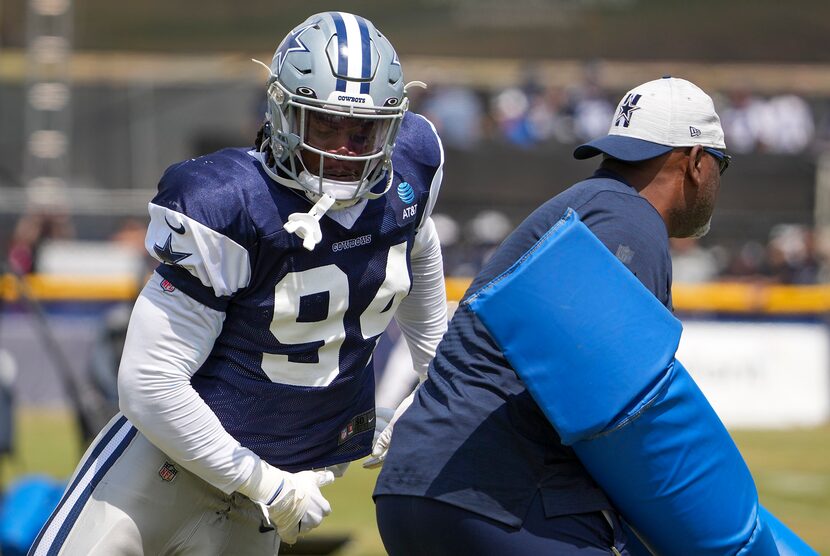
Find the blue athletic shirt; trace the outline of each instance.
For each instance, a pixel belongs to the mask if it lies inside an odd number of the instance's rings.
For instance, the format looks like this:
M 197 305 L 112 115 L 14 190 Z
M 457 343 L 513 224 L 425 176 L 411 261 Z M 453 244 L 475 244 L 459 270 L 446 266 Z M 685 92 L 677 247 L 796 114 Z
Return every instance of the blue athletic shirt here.
M 536 492 L 540 490 L 547 517 L 611 509 L 611 505 L 569 448 L 564 445 L 483 325 L 463 303 L 456 312 L 429 368 L 429 378 L 420 388 L 410 409 L 398 420 L 389 452 L 373 495 L 413 495 L 439 500 L 519 528 Z M 539 207 L 503 242 L 471 285 L 465 297 L 501 274 L 542 237 L 571 207 L 592 231 L 666 307 L 671 308 L 671 266 L 667 231 L 660 216 L 650 203 L 613 173 L 599 169 L 590 180 L 581 181 Z
M 312 252 L 303 248 L 301 238 L 282 229 L 291 213 L 306 213 L 312 205 L 305 195 L 276 183 L 264 173 L 256 154 L 245 149 L 227 149 L 171 166 L 162 177 L 157 194 L 150 204 L 152 249 L 163 263 L 156 270 L 167 282 L 203 304 L 226 313 L 223 328 L 209 356 L 192 378 L 192 385 L 232 436 L 272 465 L 291 472 L 355 460 L 370 453 L 374 427 L 374 382 L 371 356 L 378 339 L 412 284 L 410 256 L 416 231 L 431 203 L 430 191 L 442 160 L 441 146 L 431 125 L 422 116 L 406 113 L 393 154 L 393 183 L 386 195 L 370 201 L 349 230 L 328 216 L 321 219 L 322 240 Z

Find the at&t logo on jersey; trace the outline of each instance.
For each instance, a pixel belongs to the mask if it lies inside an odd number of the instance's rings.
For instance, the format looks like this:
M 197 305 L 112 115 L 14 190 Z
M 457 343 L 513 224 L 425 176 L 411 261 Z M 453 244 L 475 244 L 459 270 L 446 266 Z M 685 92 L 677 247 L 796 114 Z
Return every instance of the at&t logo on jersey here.
M 414 217 L 417 213 L 417 204 L 412 204 L 416 197 L 415 192 L 412 187 L 408 182 L 404 181 L 397 186 L 397 194 L 400 199 L 409 206 L 404 207 L 400 217 L 405 221 Z
M 403 202 L 407 204 L 411 204 L 415 199 L 415 193 L 412 187 L 408 182 L 404 181 L 397 186 L 397 192 L 399 197 Z

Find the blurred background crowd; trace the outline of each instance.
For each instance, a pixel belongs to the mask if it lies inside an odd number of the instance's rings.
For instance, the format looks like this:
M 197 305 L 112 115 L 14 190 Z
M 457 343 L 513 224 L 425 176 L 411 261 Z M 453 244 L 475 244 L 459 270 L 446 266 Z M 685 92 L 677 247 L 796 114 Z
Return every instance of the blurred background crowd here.
M 527 201 L 504 209 L 498 199 L 489 200 L 487 186 L 507 189 L 528 187 L 518 178 L 515 183 L 492 183 L 480 188 L 474 200 L 454 200 L 453 190 L 470 175 L 452 171 L 457 157 L 473 158 L 472 164 L 509 167 L 517 157 L 524 157 L 539 174 L 530 186 L 539 191 L 539 201 L 568 185 L 567 179 L 558 177 L 557 165 L 550 163 L 550 154 L 565 159 L 574 146 L 607 133 L 620 91 L 602 87 L 597 63 L 584 63 L 581 81 L 566 86 L 546 85 L 533 64 L 523 68 L 516 86 L 489 89 L 442 82 L 439 72 L 426 90 L 413 89 L 412 109 L 427 116 L 437 127 L 448 152 L 447 167 L 451 177 L 445 183 L 446 202 L 439 202 L 436 218 L 444 248 L 446 273 L 451 276 L 473 276 L 489 254 L 535 205 Z M 815 227 L 815 210 L 809 200 L 792 222 L 779 220 L 777 215 L 753 215 L 751 208 L 736 217 L 763 220 L 764 225 L 750 232 L 741 229 L 713 233 L 714 238 L 672 240 L 675 282 L 696 283 L 719 280 L 790 284 L 811 284 L 830 281 L 830 250 Z M 726 93 L 714 92 L 715 103 L 722 118 L 729 151 L 734 155 L 736 168 L 764 157 L 779 161 L 777 172 L 788 178 L 786 165 L 819 159 L 830 143 L 830 98 L 808 98 L 794 93 L 762 94 L 743 88 Z M 23 273 L 36 272 L 42 244 L 76 239 L 110 241 L 144 257 L 143 236 L 146 220 L 139 207 L 126 215 L 100 214 L 90 226 L 88 214 L 73 214 L 71 204 L 59 204 L 66 192 L 47 187 L 30 189 L 25 208 L 11 226 L 2 241 L 12 270 Z M 230 130 L 226 138 L 215 135 L 201 136 L 191 147 L 193 156 L 227 145 L 245 144 L 245 129 L 252 138 L 265 104 L 248 92 L 242 98 L 251 105 L 245 125 Z M 774 212 L 777 197 L 789 196 L 785 183 L 771 184 L 779 193 L 759 209 Z M 590 163 L 582 163 L 583 176 L 591 171 Z M 725 212 L 742 211 L 728 202 Z M 133 193 L 151 193 L 146 184 Z M 83 220 L 80 233 L 72 221 Z M 731 173 L 725 179 L 725 188 L 730 189 Z M 729 226 L 727 214 L 720 218 Z
M 544 85 L 532 66 L 524 69 L 522 82 L 513 87 L 490 91 L 461 86 L 436 86 L 420 93 L 414 101 L 419 110 L 433 121 L 447 147 L 459 150 L 474 150 L 483 147 L 504 149 L 551 150 L 571 149 L 576 145 L 606 134 L 620 93 L 605 89 L 598 83 L 596 67 L 589 63 L 585 65 L 582 82 L 566 87 Z M 732 280 L 790 284 L 809 284 L 830 281 L 829 252 L 818 248 L 814 227 L 804 223 L 776 223 L 769 227 L 767 234 L 751 238 L 726 238 L 723 242 L 691 239 L 672 239 L 675 280 L 682 283 L 696 283 L 717 280 Z M 747 89 L 737 89 L 729 93 L 714 92 L 715 103 L 721 116 L 729 150 L 739 165 L 743 162 L 741 155 L 819 156 L 830 144 L 830 104 L 827 99 L 808 99 L 793 93 L 762 95 Z M 475 273 L 481 262 L 517 223 L 498 209 L 484 209 L 463 223 L 448 214 L 439 214 L 439 230 L 444 243 L 447 274 L 469 276 Z M 724 186 L 730 188 L 728 175 Z M 555 168 L 547 171 L 555 177 Z
M 75 420 L 88 438 L 116 408 L 115 376 L 132 301 L 155 264 L 144 248 L 148 204 L 166 167 L 225 147 L 251 145 L 263 118 L 265 73 L 251 58 L 269 62 L 279 40 L 300 21 L 319 11 L 347 10 L 370 18 L 396 47 L 406 79 L 428 82 L 428 89 L 412 88 L 412 109 L 427 116 L 440 132 L 446 151 L 443 183 L 435 212 L 448 277 L 471 278 L 497 246 L 533 209 L 570 185 L 591 175 L 597 162 L 572 159 L 574 146 L 606 133 L 619 97 L 633 86 L 668 74 L 689 79 L 713 95 L 733 161 L 722 182 L 710 234 L 700 239 L 673 240 L 674 300 L 689 348 L 682 358 L 720 413 L 742 426 L 790 427 L 785 431 L 741 438 L 766 503 L 829 554 L 830 490 L 830 347 L 827 324 L 830 307 L 830 4 L 827 0 L 695 0 L 305 0 L 301 2 L 202 0 L 115 2 L 108 0 L 0 0 L 0 456 L 13 453 L 20 464 L 0 476 L 0 490 L 23 471 L 46 470 L 55 477 L 66 477 L 82 452 L 66 424 Z M 337 487 L 354 508 L 336 512 L 332 521 L 360 540 L 348 555 L 382 555 L 368 496 L 375 476 L 358 472 Z M 448 294 L 458 298 L 467 281 L 448 279 Z M 0 506 L 0 546 L 9 518 Z M 65 410 L 51 418 L 49 408 Z
M 502 141 L 514 146 L 531 148 L 552 143 L 570 145 L 586 141 L 606 134 L 618 100 L 616 91 L 604 90 L 596 74 L 598 70 L 589 63 L 584 68 L 583 80 L 568 87 L 546 86 L 532 65 L 524 69 L 521 82 L 512 87 L 491 91 L 459 86 L 442 86 L 440 82 L 426 90 L 417 92 L 416 104 L 437 126 L 445 143 L 455 148 L 476 149 L 482 141 L 493 140 Z M 728 149 L 734 154 L 761 152 L 777 154 L 798 154 L 825 146 L 830 138 L 830 114 L 825 99 L 814 100 L 790 93 L 767 95 L 758 94 L 749 89 L 737 89 L 729 93 L 713 91 L 726 136 L 729 140 Z
M 688 78 L 712 92 L 734 160 L 725 180 L 709 237 L 674 242 L 675 282 L 744 281 L 791 284 L 830 282 L 830 118 L 830 69 L 827 65 L 826 32 L 818 22 L 830 19 L 830 6 L 817 0 L 802 0 L 803 9 L 782 11 L 778 2 L 660 2 L 656 0 L 517 0 L 508 6 L 491 0 L 414 0 L 406 3 L 359 0 L 348 8 L 372 19 L 396 44 L 407 78 L 428 82 L 427 90 L 412 88 L 412 108 L 433 120 L 447 148 L 445 179 L 437 209 L 448 276 L 472 276 L 495 245 L 537 205 L 593 171 L 593 162 L 576 162 L 569 156 L 575 145 L 606 133 L 620 94 L 634 84 L 667 74 Z M 267 59 L 286 30 L 312 12 L 339 7 L 321 0 L 296 5 L 253 0 L 241 11 L 225 2 L 153 2 L 121 10 L 102 0 L 7 0 L 0 5 L 0 141 L 0 245 L 11 270 L 26 273 L 62 268 L 90 274 L 112 270 L 148 271 L 142 244 L 147 205 L 160 175 L 169 164 L 227 146 L 250 145 L 264 113 L 263 73 L 249 58 Z

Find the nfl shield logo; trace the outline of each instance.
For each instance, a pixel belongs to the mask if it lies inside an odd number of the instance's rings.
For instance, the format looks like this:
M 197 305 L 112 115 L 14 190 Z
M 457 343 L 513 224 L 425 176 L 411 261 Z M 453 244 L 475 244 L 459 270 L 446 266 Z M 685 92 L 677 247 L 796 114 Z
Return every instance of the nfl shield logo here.
M 163 279 L 160 284 L 163 290 L 167 292 L 171 292 L 175 291 L 175 288 L 171 282 L 170 283 L 167 279 Z
M 174 480 L 177 475 L 178 471 L 174 464 L 169 462 L 165 462 L 158 472 L 159 476 L 166 482 L 170 482 Z

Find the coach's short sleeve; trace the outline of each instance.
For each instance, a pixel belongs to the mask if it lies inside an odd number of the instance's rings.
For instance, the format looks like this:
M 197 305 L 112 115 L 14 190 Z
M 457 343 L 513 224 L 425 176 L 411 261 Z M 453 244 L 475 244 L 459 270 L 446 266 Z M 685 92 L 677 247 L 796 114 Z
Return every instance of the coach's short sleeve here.
M 580 207 L 574 207 L 582 220 L 600 240 L 653 294 L 663 305 L 671 309 L 671 262 L 667 232 L 663 221 L 659 214 L 649 202 L 634 191 L 626 192 L 605 190 L 599 192 Z

